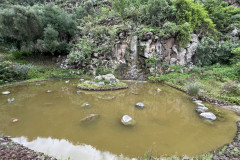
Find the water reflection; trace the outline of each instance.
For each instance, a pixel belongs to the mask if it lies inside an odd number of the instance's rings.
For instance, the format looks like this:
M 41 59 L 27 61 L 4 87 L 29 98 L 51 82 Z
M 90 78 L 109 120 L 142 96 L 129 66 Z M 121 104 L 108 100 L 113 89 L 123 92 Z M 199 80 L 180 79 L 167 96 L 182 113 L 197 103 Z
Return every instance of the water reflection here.
M 42 152 L 50 156 L 56 157 L 58 159 L 66 159 L 70 158 L 72 160 L 130 160 L 129 158 L 123 157 L 122 155 L 118 156 L 110 153 L 111 152 L 103 152 L 98 150 L 90 145 L 74 145 L 70 142 L 64 139 L 59 140 L 59 139 L 46 138 L 38 137 L 34 140 L 32 141 L 28 141 L 27 137 L 17 137 L 12 139 L 14 140 L 12 141 L 22 144 L 27 147 L 38 152 Z M 131 159 L 132 160 L 134 160 L 135 159 Z

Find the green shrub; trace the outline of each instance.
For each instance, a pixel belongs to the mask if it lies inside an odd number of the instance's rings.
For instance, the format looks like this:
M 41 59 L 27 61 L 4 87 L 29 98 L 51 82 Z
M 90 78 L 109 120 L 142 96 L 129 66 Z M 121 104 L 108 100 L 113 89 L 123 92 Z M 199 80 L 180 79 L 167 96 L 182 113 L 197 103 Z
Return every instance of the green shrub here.
M 230 64 L 232 59 L 237 55 L 237 49 L 239 46 L 239 44 L 231 41 L 224 41 L 218 44 L 217 42 L 212 39 L 208 37 L 204 37 L 198 44 L 196 49 L 195 60 L 195 64 L 199 66 L 206 66 L 218 63 L 223 64 Z
M 167 38 L 171 37 L 175 37 L 177 33 L 179 30 L 177 25 L 175 24 L 177 23 L 167 21 L 167 22 L 164 23 L 160 31 L 160 37 Z
M 240 86 L 239 86 L 234 82 L 230 80 L 231 81 L 226 82 L 222 88 L 225 93 L 237 96 L 240 96 Z
M 142 21 L 147 24 L 150 24 L 154 26 L 158 26 L 162 25 L 166 21 L 172 20 L 175 15 L 176 11 L 175 7 L 168 2 L 170 1 L 164 0 L 149 0 L 147 4 L 144 6 L 143 11 Z
M 27 55 L 33 52 L 41 52 L 54 54 L 55 53 L 62 54 L 66 54 L 66 52 L 69 52 L 69 47 L 72 45 L 68 45 L 75 34 L 76 33 L 77 25 L 73 15 L 66 12 L 58 6 L 51 4 L 47 5 L 43 5 L 25 6 L 12 6 L 12 7 L 0 10 L 0 34 L 5 43 L 8 43 L 16 47 L 19 52 L 23 53 L 23 55 Z
M 191 83 L 187 84 L 187 85 L 186 89 L 187 87 L 187 93 L 192 96 L 198 96 L 200 88 L 200 86 L 196 83 Z
M 205 66 L 213 64 L 215 56 L 216 46 L 217 48 L 217 43 L 212 39 L 208 37 L 204 37 L 198 44 L 196 49 L 195 60 L 195 64 L 198 66 Z
M 192 30 L 198 29 L 202 32 L 214 31 L 215 30 L 215 26 L 211 19 L 210 18 L 208 13 L 205 9 L 200 3 L 196 2 L 193 1 L 195 0 L 175 0 L 174 2 L 174 6 L 175 6 L 177 10 L 176 15 L 177 24 L 181 25 L 187 22 L 188 23 L 190 24 Z
M 107 68 L 103 66 L 99 66 L 96 70 L 96 75 L 104 75 L 109 74 L 113 72 L 113 69 L 111 68 Z
M 239 20 L 240 9 L 232 6 L 230 6 L 225 2 L 221 0 L 207 0 L 203 3 L 205 8 L 208 12 L 212 20 L 216 26 L 217 30 L 223 33 L 223 34 L 228 33 L 231 29 L 232 24 L 233 24 L 237 22 L 238 24 Z
M 13 63 L 9 61 L 3 61 L 5 62 L 0 62 L 0 80 L 2 84 L 10 82 L 13 82 L 17 80 L 24 80 L 28 78 L 28 73 L 32 67 L 31 65 L 27 65 L 23 64 L 23 65 L 17 63 Z

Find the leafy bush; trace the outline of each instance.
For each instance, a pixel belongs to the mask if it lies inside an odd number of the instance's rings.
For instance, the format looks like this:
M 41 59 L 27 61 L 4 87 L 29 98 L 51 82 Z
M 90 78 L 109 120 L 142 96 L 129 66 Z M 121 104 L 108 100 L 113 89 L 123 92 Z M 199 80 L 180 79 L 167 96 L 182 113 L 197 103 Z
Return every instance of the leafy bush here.
M 96 70 L 96 75 L 104 75 L 109 74 L 113 72 L 113 69 L 104 67 L 105 66 L 99 66 Z
M 13 6 L 10 8 L 4 9 L 0 11 L 0 34 L 4 41 L 4 42 L 9 43 L 15 46 L 21 53 L 26 51 L 30 53 L 34 51 L 35 52 L 41 52 L 55 54 L 64 54 L 69 51 L 69 47 L 71 46 L 70 42 L 76 32 L 77 24 L 72 14 L 69 14 L 57 6 L 52 4 L 47 5 L 43 5 L 25 6 L 27 7 L 19 6 Z
M 196 49 L 195 60 L 195 64 L 198 66 L 204 66 L 213 64 L 214 59 L 215 55 L 216 48 L 217 46 L 216 42 L 212 39 L 208 37 L 204 37 L 198 44 Z
M 144 21 L 144 23 L 153 25 L 154 26 L 159 26 L 163 24 L 164 24 L 165 21 L 173 19 L 173 18 L 175 15 L 175 11 L 176 11 L 174 6 L 169 4 L 169 1 L 165 0 L 149 0 L 145 7 L 144 9 L 143 7 L 143 13 L 141 14 L 145 15 L 142 17 L 142 21 Z
M 15 81 L 18 80 L 24 80 L 28 78 L 28 73 L 32 67 L 31 65 L 27 65 L 23 64 L 23 65 L 17 63 L 13 63 L 9 61 L 3 61 L 5 62 L 0 62 L 0 83 L 2 84 Z
M 223 90 L 223 92 L 233 95 L 240 96 L 240 86 L 239 86 L 235 83 L 233 81 L 229 81 L 227 82 L 226 82 L 222 88 Z
M 187 86 L 187 93 L 192 96 L 197 96 L 199 94 L 199 90 L 200 88 L 198 84 L 196 83 L 189 83 Z
M 212 39 L 208 37 L 204 37 L 198 45 L 197 45 L 195 57 L 195 64 L 199 66 L 205 66 L 214 64 L 218 63 L 223 64 L 230 64 L 231 62 L 231 60 L 233 60 L 237 53 L 237 49 L 239 46 L 239 44 L 238 43 L 234 43 L 230 41 L 225 41 L 218 44 L 217 42 Z M 235 58 L 236 62 L 238 61 Z
M 79 51 L 71 51 L 69 55 L 70 62 L 73 63 L 77 63 L 79 61 L 83 61 L 85 58 L 84 54 L 83 54 Z
M 56 51 L 59 44 L 57 40 L 58 38 L 59 33 L 50 25 L 48 25 L 44 30 L 44 44 L 47 50 L 49 50 L 53 55 L 54 53 L 54 51 Z
M 187 22 L 190 24 L 192 30 L 199 29 L 202 31 L 200 32 L 206 32 L 210 30 L 214 31 L 215 30 L 215 26 L 211 19 L 210 18 L 208 13 L 205 9 L 200 3 L 196 2 L 193 1 L 195 0 L 175 0 L 174 2 L 174 6 L 175 6 L 177 10 L 176 15 L 177 24 L 181 25 Z
M 239 22 L 238 14 L 240 14 L 240 9 L 232 6 L 228 6 L 227 2 L 225 2 L 221 0 L 207 0 L 204 2 L 204 6 L 205 8 L 208 12 L 212 20 L 216 26 L 216 27 L 220 32 L 225 33 L 229 32 L 231 24 L 233 24 L 237 22 Z
M 93 15 L 94 13 L 94 11 L 93 2 L 90 0 L 86 1 L 82 1 L 79 7 L 75 8 L 74 9 L 74 13 L 76 14 L 77 18 L 81 19 L 89 15 Z
M 167 22 L 164 23 L 160 31 L 160 36 L 164 38 L 175 37 L 177 32 L 179 31 L 178 26 L 177 27 L 176 23 L 167 21 Z

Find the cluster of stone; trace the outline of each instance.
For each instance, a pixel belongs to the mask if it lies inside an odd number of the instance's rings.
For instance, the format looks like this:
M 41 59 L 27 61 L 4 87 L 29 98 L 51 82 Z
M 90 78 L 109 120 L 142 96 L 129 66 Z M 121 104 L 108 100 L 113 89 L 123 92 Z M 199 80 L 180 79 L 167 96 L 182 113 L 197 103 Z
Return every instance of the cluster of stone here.
M 217 119 L 217 117 L 211 112 L 207 112 L 209 109 L 201 102 L 203 101 L 196 100 L 194 101 L 193 102 L 197 105 L 196 112 L 199 113 L 200 117 L 207 120 L 213 121 Z

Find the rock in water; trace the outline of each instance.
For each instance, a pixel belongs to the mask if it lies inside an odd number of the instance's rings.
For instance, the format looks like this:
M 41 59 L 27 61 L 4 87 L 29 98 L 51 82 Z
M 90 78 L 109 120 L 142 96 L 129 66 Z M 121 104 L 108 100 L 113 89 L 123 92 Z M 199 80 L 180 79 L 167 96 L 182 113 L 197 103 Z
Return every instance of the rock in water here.
M 76 91 L 77 94 L 81 94 L 83 92 L 80 91 Z
M 65 83 L 69 83 L 70 81 L 71 80 L 67 80 L 66 82 L 65 80 Z
M 213 121 L 217 119 L 217 118 L 213 113 L 209 112 L 203 112 L 205 113 L 201 113 L 200 116 L 201 118 Z
M 92 106 L 88 103 L 84 103 L 80 106 L 83 108 L 86 108 Z
M 15 99 L 14 98 L 10 99 L 9 97 L 8 102 L 10 103 L 14 101 Z
M 208 108 L 204 106 L 205 107 L 200 106 L 196 108 L 196 112 L 201 113 L 202 113 L 208 110 Z
M 2 92 L 3 95 L 7 95 L 10 94 L 10 91 L 6 91 Z
M 159 88 L 158 87 L 157 92 L 160 92 L 163 91 Z
M 15 119 L 11 122 L 15 123 L 19 121 L 18 119 Z
M 138 102 L 135 106 L 138 108 L 143 109 L 145 107 L 143 103 L 142 102 Z
M 91 114 L 81 120 L 81 122 L 91 122 L 99 118 L 101 116 L 97 114 Z
M 128 115 L 124 115 L 121 120 L 122 124 L 126 126 L 134 126 L 136 123 L 136 121 L 129 116 Z

